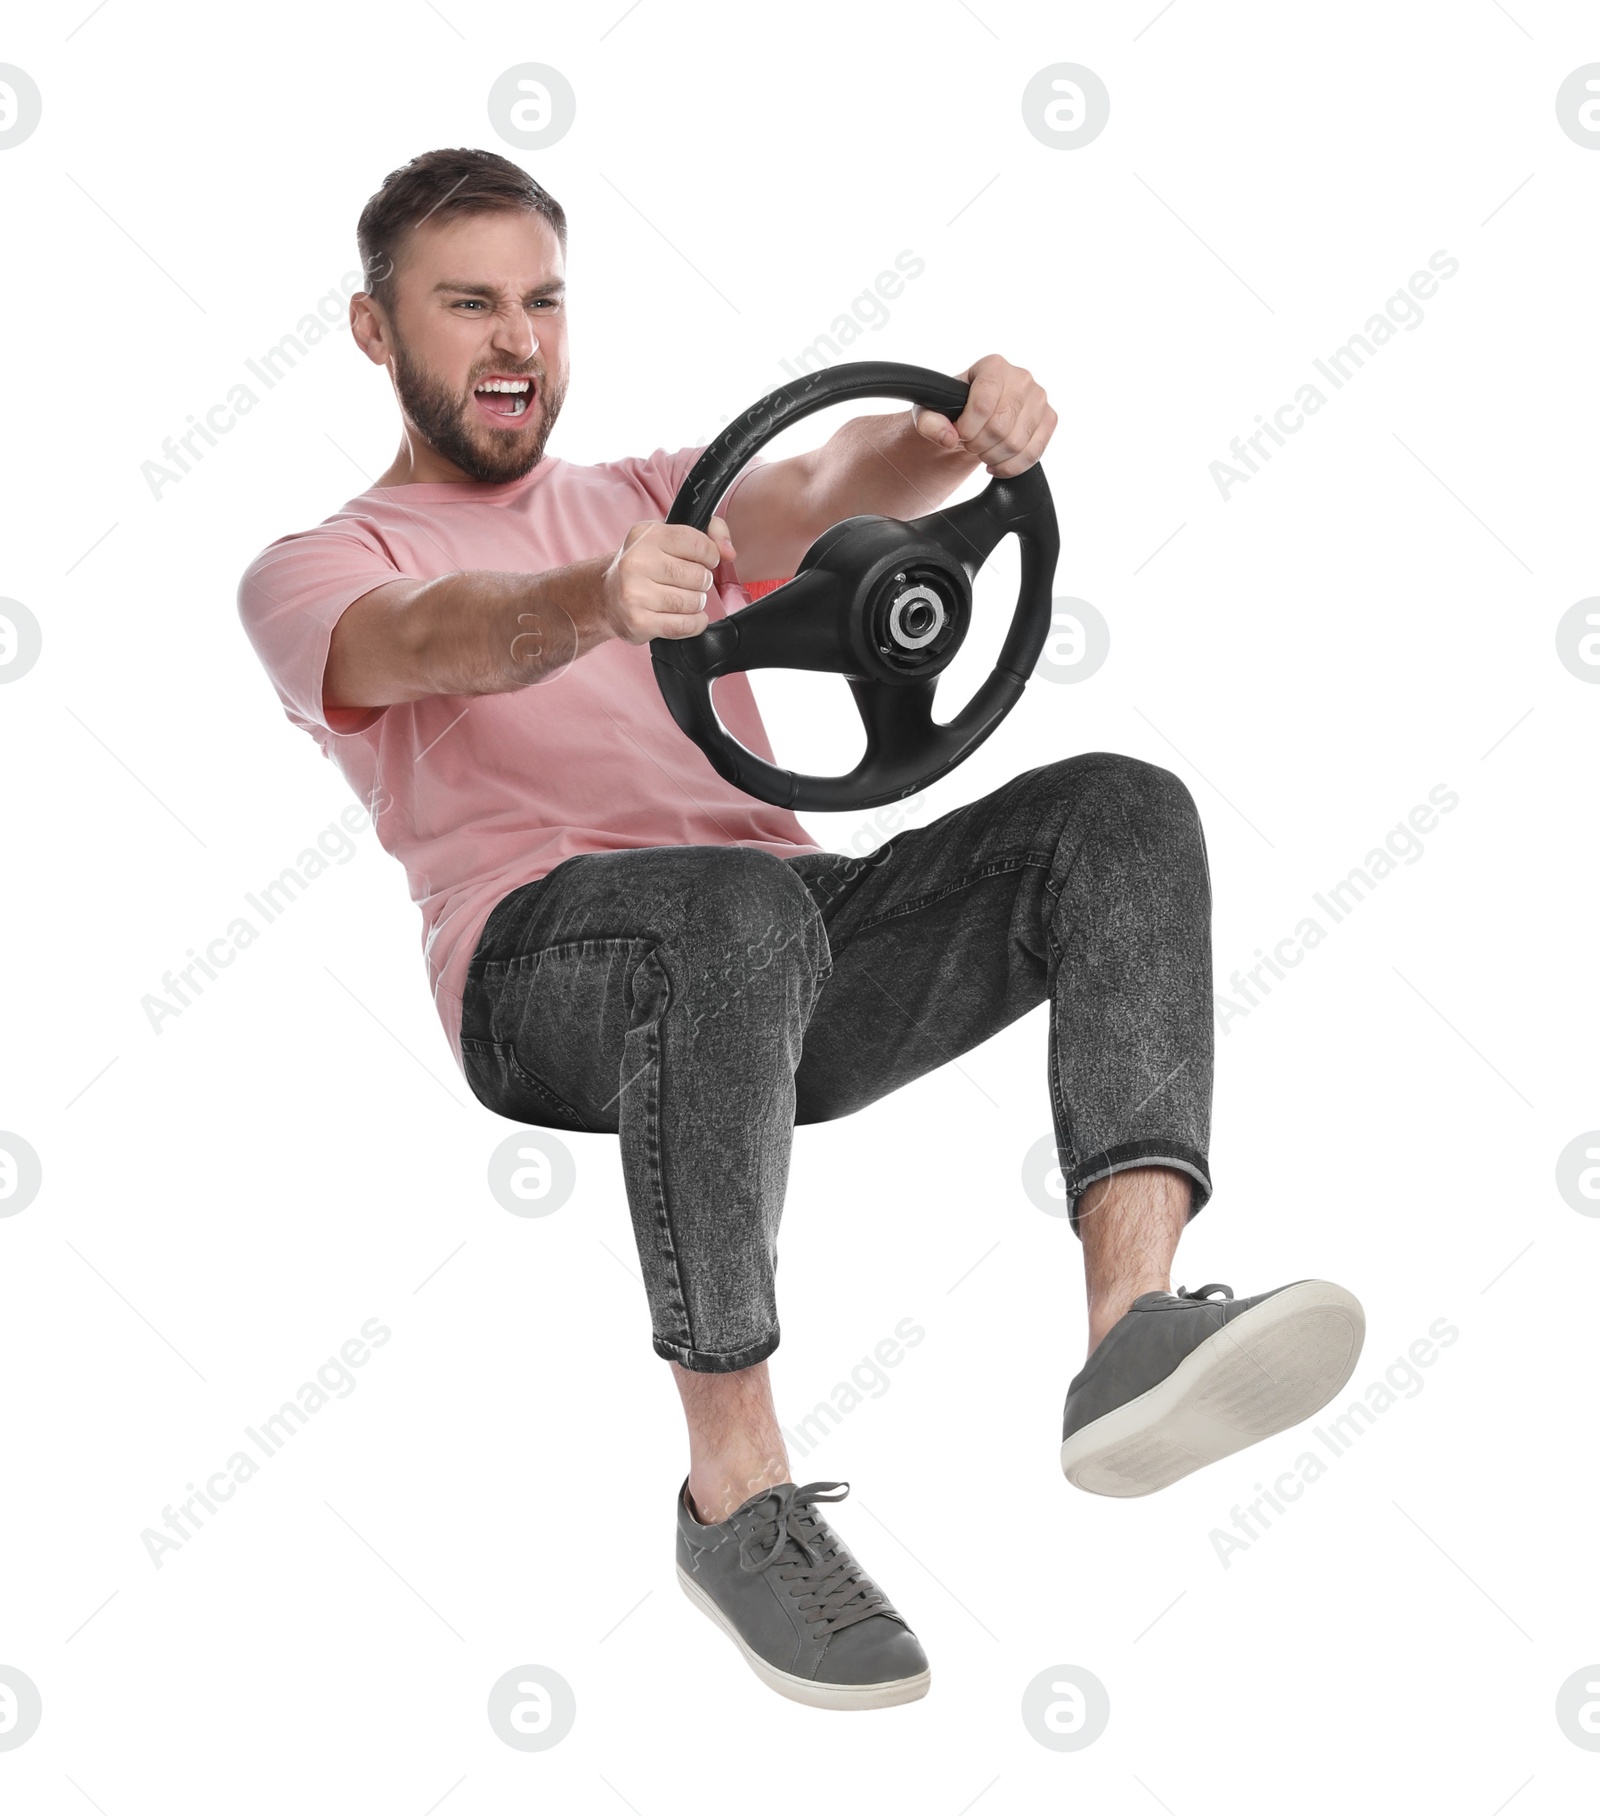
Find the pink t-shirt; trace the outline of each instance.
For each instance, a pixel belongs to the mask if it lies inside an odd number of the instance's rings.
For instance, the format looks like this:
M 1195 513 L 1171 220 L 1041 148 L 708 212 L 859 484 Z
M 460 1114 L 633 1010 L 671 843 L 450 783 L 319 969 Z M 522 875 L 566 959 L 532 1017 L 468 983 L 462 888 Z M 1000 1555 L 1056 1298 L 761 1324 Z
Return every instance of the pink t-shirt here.
M 746 845 L 784 855 L 819 849 L 790 811 L 759 802 L 723 780 L 673 720 L 654 677 L 649 646 L 608 639 L 548 680 L 511 693 L 443 696 L 377 709 L 324 711 L 323 680 L 333 627 L 349 604 L 396 577 L 430 578 L 470 569 L 539 573 L 617 550 L 633 522 L 664 518 L 702 447 L 585 466 L 547 456 L 523 479 L 502 484 L 430 482 L 368 489 L 314 528 L 278 538 L 252 562 L 239 583 L 238 613 L 291 721 L 312 735 L 373 814 L 379 841 L 402 862 L 423 917 L 423 944 L 434 1001 L 458 1067 L 464 976 L 484 922 L 501 897 L 578 853 L 685 844 Z M 743 745 L 771 762 L 772 752 L 747 678 L 737 673 L 717 684 L 718 716 Z M 705 610 L 713 621 L 749 601 L 744 586 L 713 587 Z M 723 496 L 719 514 L 752 468 L 765 463 L 757 456 Z

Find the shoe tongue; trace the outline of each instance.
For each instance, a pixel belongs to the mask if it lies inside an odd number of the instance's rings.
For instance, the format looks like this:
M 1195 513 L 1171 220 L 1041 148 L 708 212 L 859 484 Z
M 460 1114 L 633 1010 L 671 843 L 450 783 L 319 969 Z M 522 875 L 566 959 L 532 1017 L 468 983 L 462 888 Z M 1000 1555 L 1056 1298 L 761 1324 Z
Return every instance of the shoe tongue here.
M 793 1520 L 811 1546 L 822 1541 L 822 1510 L 807 1500 L 797 1502 L 795 1484 L 785 1483 L 776 1485 L 751 1498 L 730 1519 L 744 1516 L 755 1521 L 755 1527 L 763 1536 L 763 1543 L 770 1543 L 774 1532 L 781 1532 L 783 1538 L 778 1555 L 798 1559 L 807 1547 L 790 1527 Z

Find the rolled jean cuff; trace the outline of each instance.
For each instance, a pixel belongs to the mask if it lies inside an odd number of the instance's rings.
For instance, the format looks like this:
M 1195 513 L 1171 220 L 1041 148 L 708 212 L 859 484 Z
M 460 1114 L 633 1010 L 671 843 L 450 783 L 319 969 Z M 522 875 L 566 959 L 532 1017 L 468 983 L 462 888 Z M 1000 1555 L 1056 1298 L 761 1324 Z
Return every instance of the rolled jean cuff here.
M 1070 1225 L 1081 1240 L 1079 1205 L 1083 1192 L 1095 1181 L 1134 1167 L 1166 1166 L 1187 1174 L 1194 1183 L 1189 1214 L 1191 1218 L 1203 1208 L 1213 1193 L 1206 1156 L 1186 1144 L 1152 1139 L 1122 1143 L 1086 1158 L 1065 1178 Z
M 652 1340 L 655 1353 L 692 1371 L 716 1373 L 737 1371 L 753 1366 L 768 1357 L 779 1345 L 780 1333 L 776 1326 L 770 1334 L 743 1348 L 732 1352 L 709 1352 L 672 1342 L 653 1333 Z

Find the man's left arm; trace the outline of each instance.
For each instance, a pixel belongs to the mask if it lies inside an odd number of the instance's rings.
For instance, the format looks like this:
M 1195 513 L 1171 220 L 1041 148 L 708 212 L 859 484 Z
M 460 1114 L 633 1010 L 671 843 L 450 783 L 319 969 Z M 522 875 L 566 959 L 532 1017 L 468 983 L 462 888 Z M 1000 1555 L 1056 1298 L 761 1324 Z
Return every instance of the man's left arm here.
M 954 377 L 970 385 L 966 406 L 955 421 L 920 405 L 895 414 L 858 417 L 846 423 L 820 448 L 749 471 L 724 512 L 743 582 L 792 576 L 807 548 L 829 526 L 852 514 L 876 514 L 907 520 L 935 510 L 980 464 L 993 476 L 1013 477 L 1038 462 L 1059 421 L 1043 390 L 1028 371 L 991 354 Z

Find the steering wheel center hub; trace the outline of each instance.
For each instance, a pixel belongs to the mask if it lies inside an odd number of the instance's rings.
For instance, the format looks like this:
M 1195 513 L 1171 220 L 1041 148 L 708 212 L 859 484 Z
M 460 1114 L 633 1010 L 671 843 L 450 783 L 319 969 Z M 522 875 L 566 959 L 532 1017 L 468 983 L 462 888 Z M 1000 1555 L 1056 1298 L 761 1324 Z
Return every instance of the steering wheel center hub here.
M 940 673 L 955 656 L 969 619 L 969 604 L 954 578 L 929 564 L 908 562 L 880 580 L 869 601 L 865 622 L 875 653 L 891 672 L 885 679 L 905 675 L 925 679 Z
M 924 586 L 909 587 L 895 599 L 890 616 L 890 632 L 895 642 L 908 650 L 924 648 L 946 623 L 947 615 L 936 594 Z

